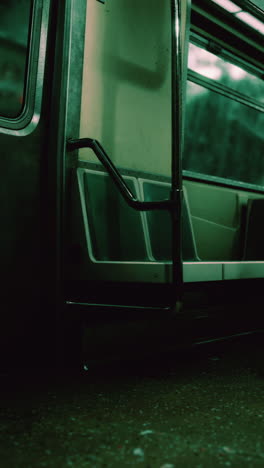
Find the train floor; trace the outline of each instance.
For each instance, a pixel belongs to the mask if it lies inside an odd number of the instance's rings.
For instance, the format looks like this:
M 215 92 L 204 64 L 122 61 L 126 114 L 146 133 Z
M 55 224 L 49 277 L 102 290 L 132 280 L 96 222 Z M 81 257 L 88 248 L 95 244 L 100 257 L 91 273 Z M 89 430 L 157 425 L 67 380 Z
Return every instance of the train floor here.
M 260 334 L 236 338 L 226 342 L 195 347 L 191 350 L 134 362 L 120 362 L 114 365 L 106 364 L 92 370 L 86 370 L 83 376 L 75 377 L 69 375 L 61 377 L 51 376 L 1 375 L 1 419 L 0 466 L 6 468 L 71 467 L 75 468 L 90 467 L 96 468 L 109 467 L 181 468 L 186 467 L 264 467 L 264 336 Z

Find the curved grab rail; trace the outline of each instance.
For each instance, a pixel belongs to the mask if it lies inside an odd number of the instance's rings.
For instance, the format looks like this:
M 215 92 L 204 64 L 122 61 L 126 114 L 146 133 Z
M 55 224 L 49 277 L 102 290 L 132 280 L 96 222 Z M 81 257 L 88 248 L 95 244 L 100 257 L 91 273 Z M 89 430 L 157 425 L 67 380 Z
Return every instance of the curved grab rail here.
M 129 206 L 139 211 L 162 210 L 166 210 L 170 211 L 170 212 L 176 208 L 176 200 L 167 199 L 159 201 L 142 201 L 138 200 L 129 188 L 126 183 L 122 176 L 109 157 L 102 146 L 97 140 L 89 138 L 83 138 L 79 139 L 67 139 L 67 150 L 71 151 L 83 148 L 91 148 L 99 160 L 105 168 L 115 184 L 119 190 L 121 194 Z
M 128 205 L 139 211 L 162 210 L 170 211 L 172 224 L 172 285 L 175 285 L 174 301 L 171 305 L 171 310 L 176 313 L 180 311 L 182 307 L 183 297 L 183 273 L 181 253 L 181 220 L 182 209 L 181 211 L 183 193 L 182 186 L 182 175 L 181 158 L 183 142 L 182 113 L 182 91 L 183 87 L 182 78 L 182 67 L 181 32 L 180 28 L 181 22 L 181 15 L 180 0 L 169 0 L 171 13 L 171 107 L 172 123 L 171 127 L 172 141 L 171 164 L 171 188 L 170 199 L 159 201 L 151 201 L 147 202 L 137 200 L 134 195 L 128 187 L 123 178 L 106 153 L 103 148 L 97 140 L 89 138 L 75 139 L 68 139 L 67 144 L 67 150 L 71 151 L 86 147 L 92 149 L 111 177 Z

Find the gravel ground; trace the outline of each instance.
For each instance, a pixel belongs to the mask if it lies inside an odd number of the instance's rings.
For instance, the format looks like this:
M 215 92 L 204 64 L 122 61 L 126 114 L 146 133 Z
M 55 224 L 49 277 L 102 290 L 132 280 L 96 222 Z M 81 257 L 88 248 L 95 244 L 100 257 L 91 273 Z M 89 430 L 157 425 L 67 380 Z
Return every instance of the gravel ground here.
M 264 467 L 264 398 L 263 335 L 254 335 L 219 344 L 198 347 L 192 350 L 136 362 L 121 362 L 116 366 L 102 365 L 97 369 L 86 371 L 83 377 L 28 376 L 24 375 L 1 376 L 1 399 L 2 413 L 0 422 L 1 436 L 0 451 L 1 467 L 29 468 L 34 467 L 137 467 L 154 468 L 201 467 Z

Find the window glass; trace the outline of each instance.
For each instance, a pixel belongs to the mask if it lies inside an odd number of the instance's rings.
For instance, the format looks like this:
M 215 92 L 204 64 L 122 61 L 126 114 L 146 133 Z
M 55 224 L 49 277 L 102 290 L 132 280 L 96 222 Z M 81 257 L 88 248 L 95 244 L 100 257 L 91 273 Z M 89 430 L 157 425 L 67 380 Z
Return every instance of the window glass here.
M 218 56 L 199 47 L 194 44 L 190 43 L 189 47 L 188 68 L 206 77 L 214 80 L 237 91 L 257 100 L 264 103 L 264 80 L 258 77 L 253 75 L 240 67 L 224 60 Z
M 12 118 L 17 117 L 20 113 L 22 109 L 24 101 L 24 95 L 27 55 L 29 30 L 31 7 L 31 0 L 1 0 L 0 5 L 0 116 Z
M 211 176 L 215 176 L 242 182 L 259 185 L 264 185 L 264 159 L 263 155 L 264 139 L 264 114 L 238 102 L 216 93 L 192 82 L 188 82 L 185 129 L 185 142 L 183 162 L 183 169 Z

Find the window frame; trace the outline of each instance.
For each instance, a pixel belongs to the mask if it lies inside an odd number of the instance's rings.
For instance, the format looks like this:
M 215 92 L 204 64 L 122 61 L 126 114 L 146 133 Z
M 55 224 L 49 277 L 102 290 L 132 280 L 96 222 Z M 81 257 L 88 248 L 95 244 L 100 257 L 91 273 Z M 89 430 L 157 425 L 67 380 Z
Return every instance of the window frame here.
M 187 80 L 192 82 L 203 87 L 234 101 L 236 101 L 259 112 L 264 113 L 264 102 L 263 104 L 258 101 L 228 87 L 219 83 L 196 72 L 188 70 Z
M 29 22 L 28 44 L 25 71 L 24 100 L 20 114 L 16 117 L 6 117 L 0 114 L 0 133 L 9 134 L 20 136 L 26 135 L 32 132 L 36 127 L 40 118 L 41 103 L 42 99 L 43 84 L 45 60 L 47 40 L 47 26 L 50 0 L 32 0 L 31 9 L 31 16 Z

